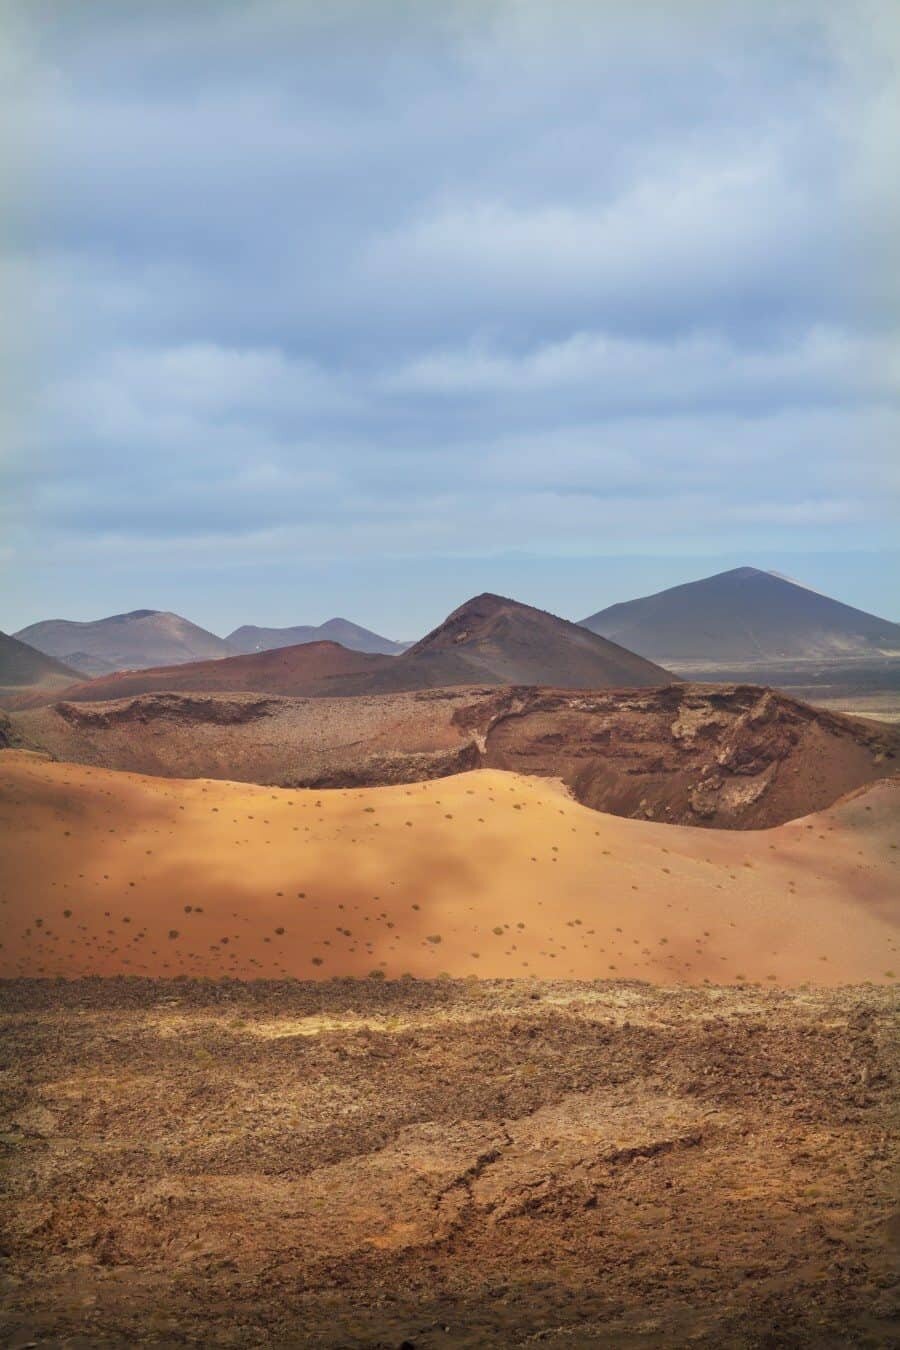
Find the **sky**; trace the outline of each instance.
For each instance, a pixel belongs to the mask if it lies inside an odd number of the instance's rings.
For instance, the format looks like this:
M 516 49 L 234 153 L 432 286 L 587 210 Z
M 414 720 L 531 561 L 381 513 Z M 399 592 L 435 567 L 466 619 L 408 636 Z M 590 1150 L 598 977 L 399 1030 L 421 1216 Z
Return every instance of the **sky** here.
M 0 628 L 8 632 L 42 618 L 90 619 L 139 607 L 173 609 L 212 629 L 319 622 L 337 613 L 399 638 L 416 637 L 472 593 L 495 589 L 570 617 L 741 563 L 776 569 L 863 608 L 900 620 L 900 173 L 900 11 L 895 0 L 359 0 L 152 0 L 0 0 L 0 73 L 2 461 Z

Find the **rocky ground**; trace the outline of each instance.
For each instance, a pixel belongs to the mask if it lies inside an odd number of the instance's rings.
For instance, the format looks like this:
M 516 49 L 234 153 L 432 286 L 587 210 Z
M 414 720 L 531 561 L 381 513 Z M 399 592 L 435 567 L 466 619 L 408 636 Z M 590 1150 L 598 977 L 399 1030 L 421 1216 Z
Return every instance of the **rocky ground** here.
M 657 689 L 579 691 L 522 687 L 472 687 L 341 698 L 285 698 L 266 694 L 156 693 L 104 702 L 68 702 L 0 715 L 0 746 L 44 752 L 56 760 L 166 777 L 199 777 L 321 789 L 412 783 L 485 766 L 562 780 L 581 803 L 616 815 L 717 828 L 763 829 L 821 810 L 856 788 L 899 773 L 900 735 L 896 726 L 839 716 L 759 686 L 676 684 Z
M 410 981 L 261 982 L 95 979 L 0 983 L 3 1031 L 2 1122 L 6 1223 L 1 1336 L 4 1346 L 410 1346 L 793 1347 L 896 1346 L 900 1228 L 896 1170 L 896 991 L 871 986 L 827 991 L 742 988 L 668 989 L 633 983 Z

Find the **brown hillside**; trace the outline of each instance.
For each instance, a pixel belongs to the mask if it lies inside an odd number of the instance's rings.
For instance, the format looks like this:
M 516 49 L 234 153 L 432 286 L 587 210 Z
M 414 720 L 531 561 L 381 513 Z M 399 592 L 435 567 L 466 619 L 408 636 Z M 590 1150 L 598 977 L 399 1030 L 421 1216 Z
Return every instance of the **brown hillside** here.
M 369 689 L 393 690 L 475 684 L 530 685 L 566 688 L 605 688 L 648 687 L 671 682 L 673 675 L 659 666 L 579 626 L 551 614 L 507 598 L 487 593 L 472 598 L 453 612 L 439 626 L 369 681 Z
M 216 661 L 118 674 L 90 681 L 65 692 L 70 701 L 92 701 L 159 691 L 253 691 L 312 697 L 357 695 L 486 684 L 549 685 L 562 688 L 624 688 L 662 685 L 678 677 L 579 626 L 518 602 L 484 594 L 460 607 L 440 626 L 405 653 L 394 657 L 348 650 L 332 642 L 316 642 Z
M 65 700 L 72 702 L 99 701 L 162 691 L 198 692 L 226 692 L 251 691 L 310 696 L 330 689 L 344 677 L 368 672 L 392 661 L 389 657 L 350 651 L 333 642 L 318 642 L 251 654 L 144 670 L 131 670 L 103 676 L 65 688 Z M 35 698 L 33 704 L 46 700 Z
M 484 765 L 562 779 L 585 804 L 619 815 L 717 827 L 768 827 L 825 807 L 845 793 L 896 772 L 900 758 L 900 729 L 824 712 L 763 688 L 677 685 L 649 691 L 573 691 L 483 687 L 337 699 L 292 699 L 272 695 L 156 694 L 96 704 L 67 702 L 10 715 L 9 743 L 44 751 L 61 760 L 174 777 L 196 776 L 306 787 L 362 786 L 414 782 Z

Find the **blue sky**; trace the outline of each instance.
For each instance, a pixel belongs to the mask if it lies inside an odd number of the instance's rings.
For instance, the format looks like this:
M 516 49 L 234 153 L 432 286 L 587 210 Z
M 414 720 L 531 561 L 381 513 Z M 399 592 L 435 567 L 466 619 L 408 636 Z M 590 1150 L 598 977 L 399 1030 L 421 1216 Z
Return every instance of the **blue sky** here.
M 416 636 L 473 591 L 496 588 L 576 618 L 612 602 L 743 562 L 780 569 L 856 604 L 899 619 L 897 528 L 900 428 L 900 14 L 893 0 L 610 4 L 599 0 L 328 0 L 164 0 L 86 4 L 0 1 L 3 204 L 3 592 L 0 625 L 8 631 L 42 617 L 88 618 L 141 606 L 177 609 L 211 628 L 319 621 L 337 612 L 399 637 Z

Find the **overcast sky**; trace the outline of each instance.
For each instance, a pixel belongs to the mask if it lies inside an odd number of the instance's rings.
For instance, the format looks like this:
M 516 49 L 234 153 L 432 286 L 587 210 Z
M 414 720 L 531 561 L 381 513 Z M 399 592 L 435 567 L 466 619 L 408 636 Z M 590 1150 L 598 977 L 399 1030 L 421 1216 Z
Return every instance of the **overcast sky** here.
M 743 562 L 772 567 L 898 620 L 896 532 L 900 455 L 900 11 L 895 0 L 714 0 L 583 0 L 120 0 L 0 0 L 3 203 L 3 550 L 7 575 L 0 626 L 8 631 L 45 616 L 86 619 L 136 607 L 172 608 L 220 632 L 242 623 L 313 623 L 338 613 L 399 637 L 414 637 L 474 591 L 495 588 L 569 616 Z

